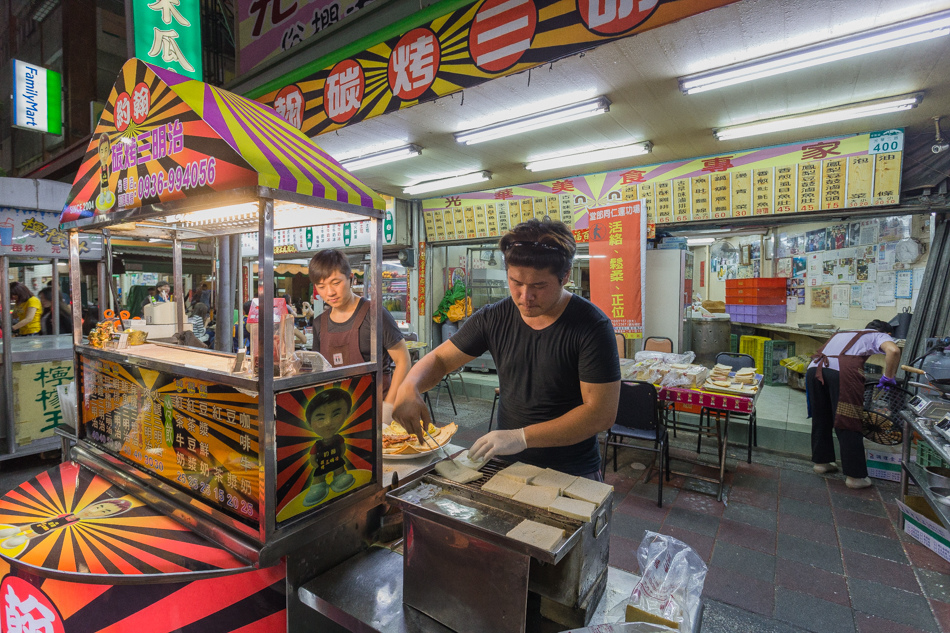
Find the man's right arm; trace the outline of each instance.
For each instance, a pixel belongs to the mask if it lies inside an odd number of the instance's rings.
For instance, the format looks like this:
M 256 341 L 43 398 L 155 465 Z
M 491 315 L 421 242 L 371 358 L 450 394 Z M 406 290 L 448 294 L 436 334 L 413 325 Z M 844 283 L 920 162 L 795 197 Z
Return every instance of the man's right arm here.
M 432 422 L 430 414 L 422 398 L 421 394 L 435 387 L 445 375 L 456 370 L 475 358 L 460 351 L 451 340 L 443 343 L 431 353 L 427 354 L 411 368 L 405 379 L 399 388 L 394 406 L 393 419 L 399 422 L 411 433 L 415 434 L 421 443 L 425 444 L 422 422 L 427 426 Z

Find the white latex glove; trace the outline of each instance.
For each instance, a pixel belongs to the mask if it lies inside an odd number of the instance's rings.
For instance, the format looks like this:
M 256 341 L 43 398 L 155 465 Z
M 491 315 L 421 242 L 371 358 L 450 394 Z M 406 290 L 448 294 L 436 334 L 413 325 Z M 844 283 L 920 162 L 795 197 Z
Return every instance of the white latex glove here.
M 382 409 L 382 422 L 383 426 L 389 425 L 393 420 L 394 404 L 384 401 Z
M 492 431 L 478 439 L 470 449 L 468 457 L 474 461 L 486 461 L 498 455 L 509 455 L 521 452 L 527 448 L 524 429 L 520 429 Z

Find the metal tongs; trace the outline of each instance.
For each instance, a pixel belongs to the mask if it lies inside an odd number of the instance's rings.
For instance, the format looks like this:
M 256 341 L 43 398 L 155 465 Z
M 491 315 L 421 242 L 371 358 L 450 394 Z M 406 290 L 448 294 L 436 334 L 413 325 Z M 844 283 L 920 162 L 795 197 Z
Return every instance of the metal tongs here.
M 446 459 L 451 460 L 451 458 L 443 446 L 440 445 L 431 435 L 426 428 L 423 423 L 422 428 L 427 437 L 436 445 L 437 449 L 441 451 L 445 458 Z

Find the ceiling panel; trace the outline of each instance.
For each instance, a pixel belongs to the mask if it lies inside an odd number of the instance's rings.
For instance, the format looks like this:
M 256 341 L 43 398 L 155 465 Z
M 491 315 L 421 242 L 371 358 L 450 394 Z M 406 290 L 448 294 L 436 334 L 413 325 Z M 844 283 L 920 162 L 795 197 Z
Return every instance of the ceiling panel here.
M 881 0 L 743 0 L 732 4 L 517 75 L 497 79 L 455 95 L 379 117 L 316 138 L 319 145 L 338 158 L 411 143 L 424 147 L 422 156 L 357 172 L 358 176 L 378 191 L 403 197 L 402 188 L 412 182 L 483 169 L 493 172 L 491 188 L 638 165 L 643 165 L 840 134 L 903 126 L 918 134 L 932 129 L 932 116 L 950 114 L 950 36 L 775 77 L 690 96 L 680 93 L 677 77 L 950 8 L 950 0 L 908 0 L 898 3 Z M 926 92 L 922 105 L 911 111 L 724 142 L 714 139 L 713 128 L 916 91 Z M 470 146 L 457 144 L 454 132 L 524 114 L 525 108 L 554 106 L 599 95 L 607 95 L 613 103 L 608 114 L 560 126 Z M 523 168 L 524 161 L 555 152 L 650 140 L 655 144 L 652 155 L 533 173 Z

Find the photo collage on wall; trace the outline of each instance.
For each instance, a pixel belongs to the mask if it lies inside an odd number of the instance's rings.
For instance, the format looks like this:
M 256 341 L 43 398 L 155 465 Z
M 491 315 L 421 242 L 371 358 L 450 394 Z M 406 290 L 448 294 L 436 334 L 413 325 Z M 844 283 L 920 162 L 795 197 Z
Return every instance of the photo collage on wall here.
M 814 308 L 831 308 L 835 318 L 850 318 L 850 308 L 873 311 L 882 306 L 895 306 L 898 298 L 914 299 L 913 279 L 922 275 L 897 259 L 897 242 L 927 229 L 929 218 L 916 220 L 911 216 L 892 216 L 837 224 L 824 228 L 796 234 L 783 232 L 777 236 L 775 250 L 775 276 L 788 278 L 787 287 L 788 306 L 805 304 L 806 288 L 810 289 L 810 306 Z

